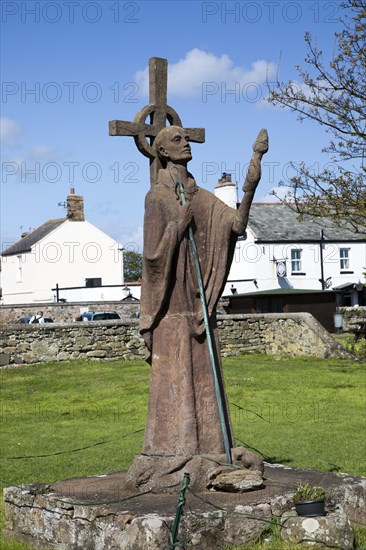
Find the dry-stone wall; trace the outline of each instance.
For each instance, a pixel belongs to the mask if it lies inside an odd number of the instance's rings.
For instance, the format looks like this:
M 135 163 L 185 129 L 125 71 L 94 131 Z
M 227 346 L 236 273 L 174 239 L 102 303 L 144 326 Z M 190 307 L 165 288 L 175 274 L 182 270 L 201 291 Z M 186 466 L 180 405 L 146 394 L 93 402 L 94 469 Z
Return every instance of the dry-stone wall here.
M 138 320 L 122 321 L 81 322 L 60 324 L 16 325 L 7 325 L 1 329 L 0 356 L 2 366 L 27 364 L 53 360 L 59 361 L 83 358 L 124 360 L 133 359 L 144 359 L 144 343 L 138 332 Z M 222 355 L 226 357 L 239 355 L 246 352 L 258 352 L 293 356 L 300 355 L 307 355 L 319 357 L 339 357 L 348 355 L 309 313 L 298 314 L 244 314 L 219 316 L 218 323 Z
M 353 331 L 357 322 L 361 319 L 366 319 L 366 306 L 354 306 L 352 307 L 343 307 L 339 308 L 339 312 L 343 314 L 343 331 L 346 332 Z
M 101 359 L 135 359 L 144 357 L 144 343 L 137 331 L 137 321 L 104 321 L 100 322 L 84 322 L 61 324 L 13 325 L 1 330 L 3 342 L 0 346 L 0 353 L 9 354 L 9 364 L 25 364 L 54 360 L 60 361 L 84 358 Z
M 246 314 L 230 315 L 219 317 L 218 323 L 220 335 L 221 351 L 222 356 L 233 356 L 248 352 L 261 352 L 272 355 L 279 354 L 291 356 L 306 355 L 320 357 L 342 356 L 343 352 L 335 340 L 316 320 L 310 313 L 294 313 L 292 314 Z

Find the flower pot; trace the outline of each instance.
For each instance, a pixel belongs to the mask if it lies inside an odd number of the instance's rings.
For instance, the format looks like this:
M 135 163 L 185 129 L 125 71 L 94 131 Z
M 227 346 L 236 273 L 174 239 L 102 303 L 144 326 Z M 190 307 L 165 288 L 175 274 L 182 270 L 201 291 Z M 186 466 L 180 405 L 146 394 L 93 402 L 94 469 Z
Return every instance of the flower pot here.
M 296 512 L 300 516 L 310 517 L 323 516 L 326 514 L 324 509 L 325 503 L 324 499 L 318 499 L 316 500 L 311 500 L 299 502 L 295 503 Z

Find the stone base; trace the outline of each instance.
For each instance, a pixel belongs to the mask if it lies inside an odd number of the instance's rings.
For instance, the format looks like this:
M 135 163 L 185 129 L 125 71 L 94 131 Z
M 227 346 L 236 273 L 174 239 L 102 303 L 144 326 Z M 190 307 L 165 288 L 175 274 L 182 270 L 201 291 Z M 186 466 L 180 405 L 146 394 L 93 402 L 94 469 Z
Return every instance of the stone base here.
M 343 550 L 352 550 L 354 547 L 354 538 L 351 524 L 347 516 L 342 507 L 338 507 L 338 509 L 332 512 L 328 512 L 326 516 L 312 517 L 303 517 L 297 516 L 296 512 L 288 512 L 283 515 L 281 519 L 281 535 L 284 540 L 292 543 L 323 546 L 326 548 L 340 548 Z
M 27 540 L 38 548 L 53 548 L 60 550 L 160 550 L 167 547 L 178 502 L 179 486 L 174 493 L 156 494 L 152 491 L 140 493 L 127 488 L 127 472 L 118 472 L 100 476 L 67 480 L 51 484 L 38 484 L 21 487 L 11 487 L 4 490 L 6 523 L 5 535 L 21 540 Z M 266 465 L 264 472 L 264 484 L 262 488 L 245 493 L 232 493 L 212 491 L 186 492 L 187 501 L 179 528 L 178 539 L 184 543 L 186 550 L 221 550 L 228 544 L 237 545 L 246 544 L 256 538 L 271 521 L 293 508 L 291 498 L 298 483 L 308 482 L 314 485 L 322 484 L 331 504 L 334 497 L 342 506 L 350 521 L 366 526 L 365 492 L 366 479 L 328 473 Z M 290 520 L 286 519 L 286 529 Z

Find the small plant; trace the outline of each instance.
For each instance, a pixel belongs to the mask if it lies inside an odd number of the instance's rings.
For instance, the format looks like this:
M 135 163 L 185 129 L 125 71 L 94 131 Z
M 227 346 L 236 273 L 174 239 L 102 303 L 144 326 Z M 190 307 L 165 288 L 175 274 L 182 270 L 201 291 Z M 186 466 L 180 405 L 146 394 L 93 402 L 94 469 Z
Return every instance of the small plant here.
M 295 494 L 293 498 L 294 503 L 323 499 L 325 495 L 325 492 L 323 488 L 319 486 L 312 486 L 308 483 L 302 484 L 301 483 L 297 486 Z

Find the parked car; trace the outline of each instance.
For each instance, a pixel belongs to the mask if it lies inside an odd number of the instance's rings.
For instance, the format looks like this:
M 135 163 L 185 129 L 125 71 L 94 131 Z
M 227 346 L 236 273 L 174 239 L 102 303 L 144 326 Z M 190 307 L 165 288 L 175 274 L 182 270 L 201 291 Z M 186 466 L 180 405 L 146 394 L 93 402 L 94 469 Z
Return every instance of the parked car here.
M 121 319 L 120 315 L 116 312 L 98 312 L 88 311 L 90 312 L 86 312 L 82 313 L 80 317 L 76 318 L 76 320 L 88 321 L 92 321 L 111 320 Z
M 29 322 L 31 318 L 30 316 L 26 316 L 22 317 L 15 322 L 18 324 L 29 324 Z M 44 319 L 44 323 L 52 323 L 54 322 L 52 318 L 49 318 L 45 317 Z

